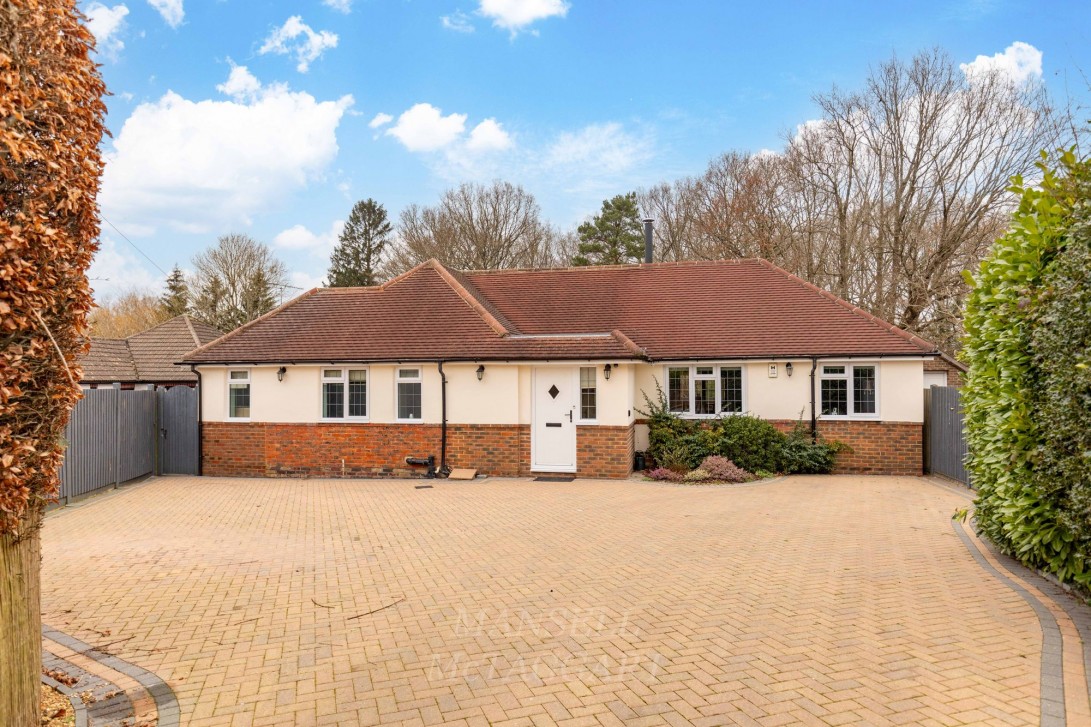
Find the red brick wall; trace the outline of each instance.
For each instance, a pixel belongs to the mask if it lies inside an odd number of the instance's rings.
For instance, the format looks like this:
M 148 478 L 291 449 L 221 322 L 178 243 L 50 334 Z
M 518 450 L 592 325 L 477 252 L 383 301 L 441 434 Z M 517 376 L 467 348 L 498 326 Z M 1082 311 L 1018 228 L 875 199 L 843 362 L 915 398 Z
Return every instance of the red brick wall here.
M 577 468 L 579 476 L 599 478 L 625 478 L 631 474 L 634 454 L 635 428 L 632 424 L 628 426 L 577 426 Z
M 420 475 L 425 469 L 406 465 L 404 457 L 434 455 L 439 465 L 441 426 L 432 424 L 297 424 L 222 422 L 205 422 L 202 426 L 204 474 L 212 476 L 284 476 L 351 477 Z M 475 425 L 453 424 L 448 425 L 447 463 L 451 467 L 473 467 L 483 474 L 502 476 L 530 475 L 530 426 L 520 425 Z M 578 475 L 589 477 L 626 477 L 631 472 L 634 427 L 579 426 L 577 430 Z
M 925 359 L 923 369 L 925 371 L 944 371 L 947 375 L 947 386 L 952 387 L 958 387 L 962 386 L 962 371 L 941 358 Z
M 818 431 L 823 438 L 840 442 L 851 448 L 838 454 L 834 474 L 870 474 L 918 476 L 923 474 L 923 423 L 834 420 L 818 420 Z M 780 431 L 789 432 L 796 422 L 780 420 L 772 422 Z

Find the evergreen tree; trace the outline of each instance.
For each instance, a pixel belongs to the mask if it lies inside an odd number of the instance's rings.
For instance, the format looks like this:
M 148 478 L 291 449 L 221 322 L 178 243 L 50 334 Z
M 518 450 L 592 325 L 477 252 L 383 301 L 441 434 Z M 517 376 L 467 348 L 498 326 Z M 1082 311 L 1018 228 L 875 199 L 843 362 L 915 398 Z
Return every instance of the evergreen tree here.
M 166 291 L 160 298 L 160 302 L 169 317 L 174 317 L 187 313 L 189 309 L 189 288 L 181 269 L 176 264 L 166 280 Z
M 388 220 L 386 209 L 371 198 L 358 202 L 354 205 L 336 246 L 331 256 L 331 263 L 328 274 L 328 287 L 369 286 L 376 284 L 380 265 L 384 253 L 391 241 L 392 226 Z
M 573 265 L 612 265 L 642 262 L 644 252 L 644 240 L 636 193 L 628 193 L 604 201 L 601 212 L 589 222 L 582 223 L 577 230 L 580 241 L 577 254 L 572 259 Z

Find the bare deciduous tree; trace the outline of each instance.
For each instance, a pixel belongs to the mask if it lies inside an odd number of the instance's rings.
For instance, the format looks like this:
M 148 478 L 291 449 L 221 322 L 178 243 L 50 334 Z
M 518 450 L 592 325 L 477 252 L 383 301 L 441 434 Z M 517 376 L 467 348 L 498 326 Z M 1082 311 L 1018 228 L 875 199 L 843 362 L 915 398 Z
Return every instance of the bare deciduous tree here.
M 171 313 L 157 296 L 150 293 L 134 290 L 106 300 L 98 305 L 89 316 L 91 336 L 103 338 L 123 338 L 155 326 L 171 317 Z
M 541 219 L 539 206 L 532 195 L 519 186 L 497 180 L 489 186 L 467 183 L 445 192 L 437 205 L 431 207 L 409 206 L 401 214 L 398 229 L 398 243 L 388 266 L 388 273 L 396 274 L 432 257 L 459 269 L 494 269 L 518 267 L 548 267 L 555 263 L 555 241 L 558 234 Z
M 276 258 L 266 245 L 243 234 L 232 233 L 219 238 L 216 246 L 196 255 L 193 260 L 194 280 L 190 287 L 194 291 L 193 312 L 196 317 L 224 331 L 230 331 L 260 316 L 275 307 L 287 288 L 287 270 L 283 262 Z

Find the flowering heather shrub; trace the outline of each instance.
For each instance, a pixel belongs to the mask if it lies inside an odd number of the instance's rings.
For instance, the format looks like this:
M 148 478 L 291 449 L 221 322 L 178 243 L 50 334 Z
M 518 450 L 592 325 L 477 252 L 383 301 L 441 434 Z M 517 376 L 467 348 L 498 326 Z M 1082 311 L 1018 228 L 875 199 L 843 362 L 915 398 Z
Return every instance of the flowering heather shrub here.
M 645 476 L 650 479 L 658 481 L 662 481 L 677 482 L 683 479 L 684 474 L 665 467 L 659 467 L 645 472 Z
M 739 483 L 753 480 L 754 476 L 749 472 L 737 466 L 728 458 L 716 455 L 712 455 L 703 460 L 698 471 L 702 470 L 707 472 L 709 479 L 726 482 Z
M 709 472 L 701 468 L 697 468 L 684 475 L 683 481 L 688 482 L 703 482 L 711 479 Z

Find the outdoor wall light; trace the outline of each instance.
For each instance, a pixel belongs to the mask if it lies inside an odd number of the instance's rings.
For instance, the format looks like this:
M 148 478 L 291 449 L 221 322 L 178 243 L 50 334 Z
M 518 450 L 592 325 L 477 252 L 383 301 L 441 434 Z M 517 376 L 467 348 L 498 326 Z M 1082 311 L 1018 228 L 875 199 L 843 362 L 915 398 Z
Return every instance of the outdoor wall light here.
M 476 376 L 479 381 L 483 380 L 485 369 L 484 365 L 479 365 L 476 371 Z
M 612 365 L 607 363 L 604 367 L 604 376 L 606 380 L 609 380 L 611 376 Z
M 788 377 L 791 377 L 793 372 L 793 365 L 790 361 L 785 364 L 785 370 L 787 374 Z
M 285 366 L 281 366 L 277 371 L 277 375 L 278 381 L 283 381 L 287 370 Z

